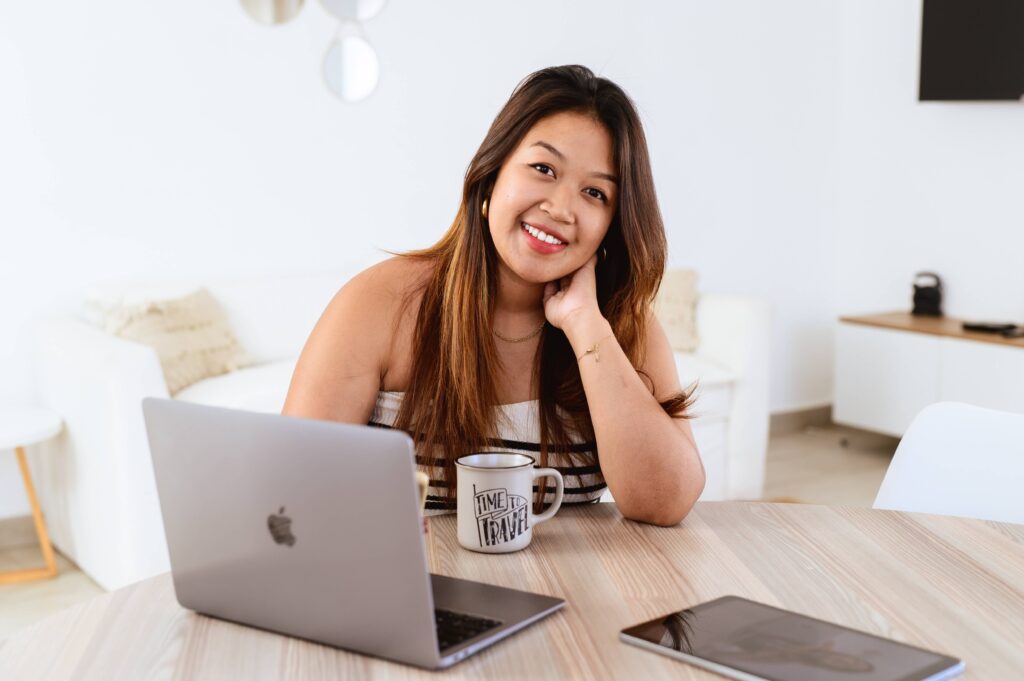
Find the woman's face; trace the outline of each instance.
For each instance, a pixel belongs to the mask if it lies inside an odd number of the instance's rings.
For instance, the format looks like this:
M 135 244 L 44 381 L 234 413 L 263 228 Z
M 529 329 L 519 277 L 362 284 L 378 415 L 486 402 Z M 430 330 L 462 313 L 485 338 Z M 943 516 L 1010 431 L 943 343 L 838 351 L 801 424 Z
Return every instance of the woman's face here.
M 488 203 L 489 230 L 502 264 L 516 276 L 529 283 L 546 283 L 570 274 L 585 264 L 598 249 L 615 214 L 618 188 L 615 180 L 611 136 L 604 126 L 586 114 L 563 112 L 545 118 L 536 123 L 501 166 Z

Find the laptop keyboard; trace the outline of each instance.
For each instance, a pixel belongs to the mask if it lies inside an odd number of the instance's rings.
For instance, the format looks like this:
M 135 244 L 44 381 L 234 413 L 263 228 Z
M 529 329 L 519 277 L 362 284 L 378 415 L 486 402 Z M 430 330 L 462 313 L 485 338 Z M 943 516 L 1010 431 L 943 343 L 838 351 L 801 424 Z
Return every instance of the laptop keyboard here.
M 435 621 L 440 650 L 444 650 L 467 640 L 496 627 L 500 626 L 502 622 L 490 619 L 442 609 L 435 609 Z

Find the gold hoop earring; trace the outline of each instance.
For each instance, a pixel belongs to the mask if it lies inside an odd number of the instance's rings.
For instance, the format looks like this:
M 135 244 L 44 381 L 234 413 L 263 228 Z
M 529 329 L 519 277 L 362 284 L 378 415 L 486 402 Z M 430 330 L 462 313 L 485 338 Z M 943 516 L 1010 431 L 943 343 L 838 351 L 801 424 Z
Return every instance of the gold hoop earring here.
M 487 219 L 488 213 L 488 205 L 489 197 L 485 197 L 482 203 L 481 211 L 483 219 Z
M 606 260 L 607 260 L 607 251 L 606 247 L 602 246 L 599 259 L 602 262 Z

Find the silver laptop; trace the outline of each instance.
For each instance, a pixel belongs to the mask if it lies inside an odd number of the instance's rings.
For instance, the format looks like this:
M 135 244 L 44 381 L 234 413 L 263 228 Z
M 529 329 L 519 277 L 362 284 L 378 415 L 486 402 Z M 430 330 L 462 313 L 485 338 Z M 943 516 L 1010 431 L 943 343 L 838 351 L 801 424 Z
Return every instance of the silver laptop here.
M 561 608 L 565 600 L 428 573 L 415 473 L 412 439 L 398 431 L 203 406 L 166 399 L 145 398 L 143 407 L 178 601 L 182 606 L 208 615 L 425 668 L 445 668 Z

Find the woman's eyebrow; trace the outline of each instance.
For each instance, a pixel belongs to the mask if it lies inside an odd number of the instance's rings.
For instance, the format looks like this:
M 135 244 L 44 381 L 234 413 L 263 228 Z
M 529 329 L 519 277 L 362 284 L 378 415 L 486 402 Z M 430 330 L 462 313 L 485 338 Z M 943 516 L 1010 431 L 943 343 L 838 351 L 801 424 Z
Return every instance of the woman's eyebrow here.
M 536 141 L 532 146 L 540 146 L 548 150 L 553 154 L 559 159 L 563 161 L 565 160 L 565 156 L 556 148 L 552 145 L 546 142 L 542 141 Z
M 539 140 L 530 146 L 539 146 L 545 148 L 562 161 L 566 160 L 564 155 L 559 150 L 549 143 Z M 600 172 L 593 172 L 590 176 L 607 180 L 618 185 L 618 180 L 615 176 L 608 173 Z

